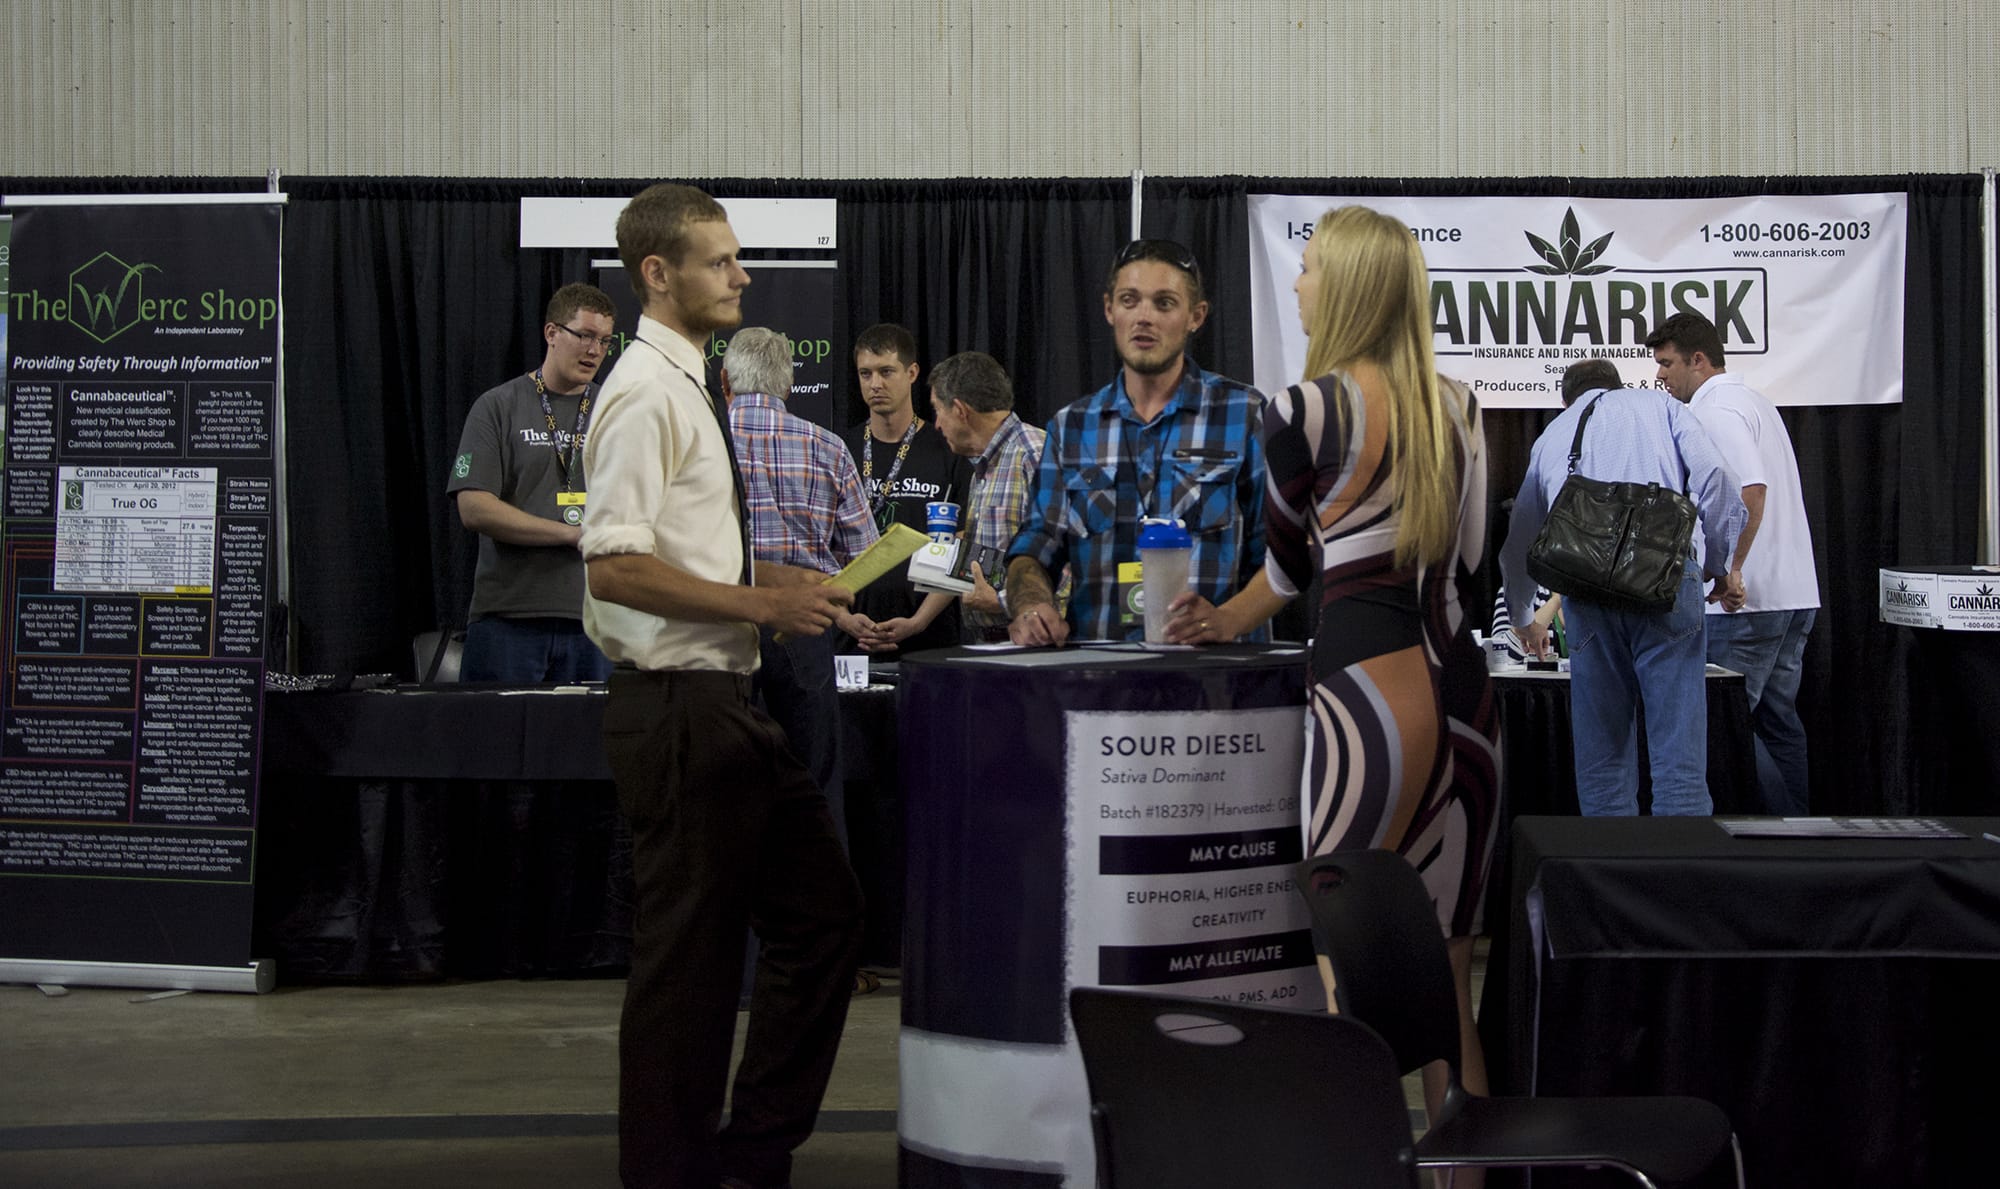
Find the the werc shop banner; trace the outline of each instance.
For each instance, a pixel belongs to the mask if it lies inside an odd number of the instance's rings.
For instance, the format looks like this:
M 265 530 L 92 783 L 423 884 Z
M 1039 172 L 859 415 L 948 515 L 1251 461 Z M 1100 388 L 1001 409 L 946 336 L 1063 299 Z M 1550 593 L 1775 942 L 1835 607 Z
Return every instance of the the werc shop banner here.
M 837 433 L 846 428 L 845 410 L 835 408 L 838 375 L 852 364 L 846 349 L 835 346 L 841 313 L 840 277 L 834 261 L 794 260 L 750 260 L 741 262 L 753 281 L 744 294 L 744 326 L 762 326 L 784 335 L 791 346 L 794 372 L 791 393 L 770 394 L 786 399 L 788 412 Z M 615 325 L 621 350 L 635 333 L 641 310 L 625 269 L 616 263 L 598 263 L 598 283 L 617 307 Z M 710 383 L 716 384 L 722 359 L 734 330 L 711 334 L 701 346 L 709 364 Z M 599 376 L 608 376 L 616 351 L 608 356 Z
M 0 979 L 254 989 L 250 939 L 262 688 L 278 514 L 279 196 L 256 195 L 252 201 L 15 205 L 8 316 L 4 518 L 4 681 L 0 689 Z
M 1256 385 L 1268 393 L 1304 379 L 1305 343 L 1292 286 L 1314 224 L 1328 208 L 1357 203 L 1393 215 L 1412 227 L 1431 273 L 1431 314 L 1439 371 L 1468 383 L 1487 407 L 1556 407 L 1562 370 L 1583 358 L 1609 358 L 1629 386 L 1652 385 L 1656 370 L 1643 340 L 1671 314 L 1689 310 L 1710 319 L 1721 333 L 1727 368 L 1780 405 L 1880 404 L 1901 401 L 1907 196 L 1893 193 L 1694 199 L 1592 199 L 1561 197 L 1367 197 L 1253 195 L 1248 198 Z

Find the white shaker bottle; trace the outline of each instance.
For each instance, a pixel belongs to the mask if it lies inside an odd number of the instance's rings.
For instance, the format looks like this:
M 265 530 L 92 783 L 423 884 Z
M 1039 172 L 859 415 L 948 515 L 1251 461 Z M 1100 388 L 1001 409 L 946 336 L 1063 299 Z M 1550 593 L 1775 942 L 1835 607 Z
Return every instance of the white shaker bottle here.
M 1142 564 L 1142 593 L 1145 639 L 1149 643 L 1164 643 L 1171 602 L 1189 588 L 1192 540 L 1183 522 L 1177 519 L 1149 519 L 1143 520 L 1138 542 L 1139 557 Z

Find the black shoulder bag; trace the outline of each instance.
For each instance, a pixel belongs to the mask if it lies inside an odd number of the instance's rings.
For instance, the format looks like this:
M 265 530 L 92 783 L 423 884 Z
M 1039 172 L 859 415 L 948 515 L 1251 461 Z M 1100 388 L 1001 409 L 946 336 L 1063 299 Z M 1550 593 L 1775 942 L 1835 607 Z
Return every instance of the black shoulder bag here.
M 1538 583 L 1565 596 L 1624 610 L 1657 613 L 1673 610 L 1690 555 L 1697 508 L 1684 493 L 1665 488 L 1658 483 L 1610 482 L 1592 479 L 1577 473 L 1584 431 L 1600 395 L 1592 399 L 1580 417 L 1569 458 L 1568 476 L 1528 554 L 1527 571 Z

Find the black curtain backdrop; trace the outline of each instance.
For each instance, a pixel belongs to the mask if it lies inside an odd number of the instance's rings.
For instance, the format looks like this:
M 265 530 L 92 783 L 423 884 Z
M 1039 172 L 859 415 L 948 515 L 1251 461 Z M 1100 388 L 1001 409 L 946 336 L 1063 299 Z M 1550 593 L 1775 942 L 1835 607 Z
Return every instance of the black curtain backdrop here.
M 564 283 L 596 280 L 588 262 L 613 252 L 519 249 L 519 200 L 526 196 L 630 196 L 644 181 L 314 178 L 285 178 L 284 286 L 294 614 L 300 671 L 412 671 L 411 638 L 437 625 L 463 626 L 476 550 L 443 489 L 466 414 L 479 394 L 542 359 L 541 315 L 550 294 Z M 720 182 L 724 194 L 759 197 L 813 193 L 807 186 L 766 182 Z
M 301 672 L 411 671 L 409 640 L 418 632 L 464 619 L 474 551 L 442 489 L 464 416 L 479 392 L 540 361 L 540 310 L 554 287 L 590 277 L 591 252 L 518 249 L 518 200 L 526 195 L 628 197 L 646 180 L 415 179 L 283 178 L 289 196 L 283 248 L 292 610 Z M 1246 195 L 1251 193 L 1681 197 L 1892 191 L 1910 195 L 1904 402 L 1901 406 L 1787 408 L 1812 523 L 1824 607 L 1808 653 L 1803 707 L 1813 747 L 1816 812 L 1908 812 L 1920 804 L 1914 789 L 1950 774 L 1924 726 L 1932 709 L 1907 631 L 1876 622 L 1875 570 L 1882 565 L 1968 562 L 1975 557 L 1982 427 L 1980 178 L 1972 175 L 1886 177 L 1652 179 L 1146 179 L 1143 231 L 1187 242 L 1207 270 L 1212 314 L 1191 348 L 1202 365 L 1243 378 L 1252 373 Z M 1099 300 L 1103 271 L 1131 225 L 1128 179 L 1092 180 L 817 181 L 712 178 L 694 183 L 724 196 L 837 198 L 847 337 L 877 320 L 901 321 L 917 334 L 925 368 L 957 350 L 992 352 L 1014 376 L 1022 415 L 1033 423 L 1108 379 L 1114 362 Z M 262 191 L 263 178 L 19 178 L 0 181 L 7 194 Z M 1512 494 L 1549 412 L 1489 409 L 1486 420 L 1494 502 Z M 860 414 L 848 369 L 835 406 Z M 1764 391 L 1782 390 L 1783 376 L 1745 375 Z
M 960 350 L 984 351 L 1002 362 L 1014 384 L 1017 411 L 1031 424 L 1042 425 L 1055 410 L 1109 381 L 1116 361 L 1100 298 L 1103 272 L 1130 232 L 1130 183 L 1122 180 L 957 180 L 869 181 L 838 188 L 840 258 L 848 305 L 849 339 L 876 322 L 897 322 L 915 333 L 924 370 Z M 846 407 L 850 424 L 866 417 L 849 369 Z M 928 382 L 919 375 L 917 408 L 928 417 Z

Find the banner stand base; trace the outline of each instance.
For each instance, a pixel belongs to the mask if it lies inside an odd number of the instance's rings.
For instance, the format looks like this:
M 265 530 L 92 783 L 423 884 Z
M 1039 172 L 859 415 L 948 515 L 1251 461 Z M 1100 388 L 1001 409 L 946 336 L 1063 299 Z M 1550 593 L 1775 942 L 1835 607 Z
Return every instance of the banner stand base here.
M 268 959 L 255 960 L 242 966 L 205 966 L 0 958 L 0 983 L 42 984 L 152 989 L 213 991 L 263 994 L 275 987 L 275 963 Z

